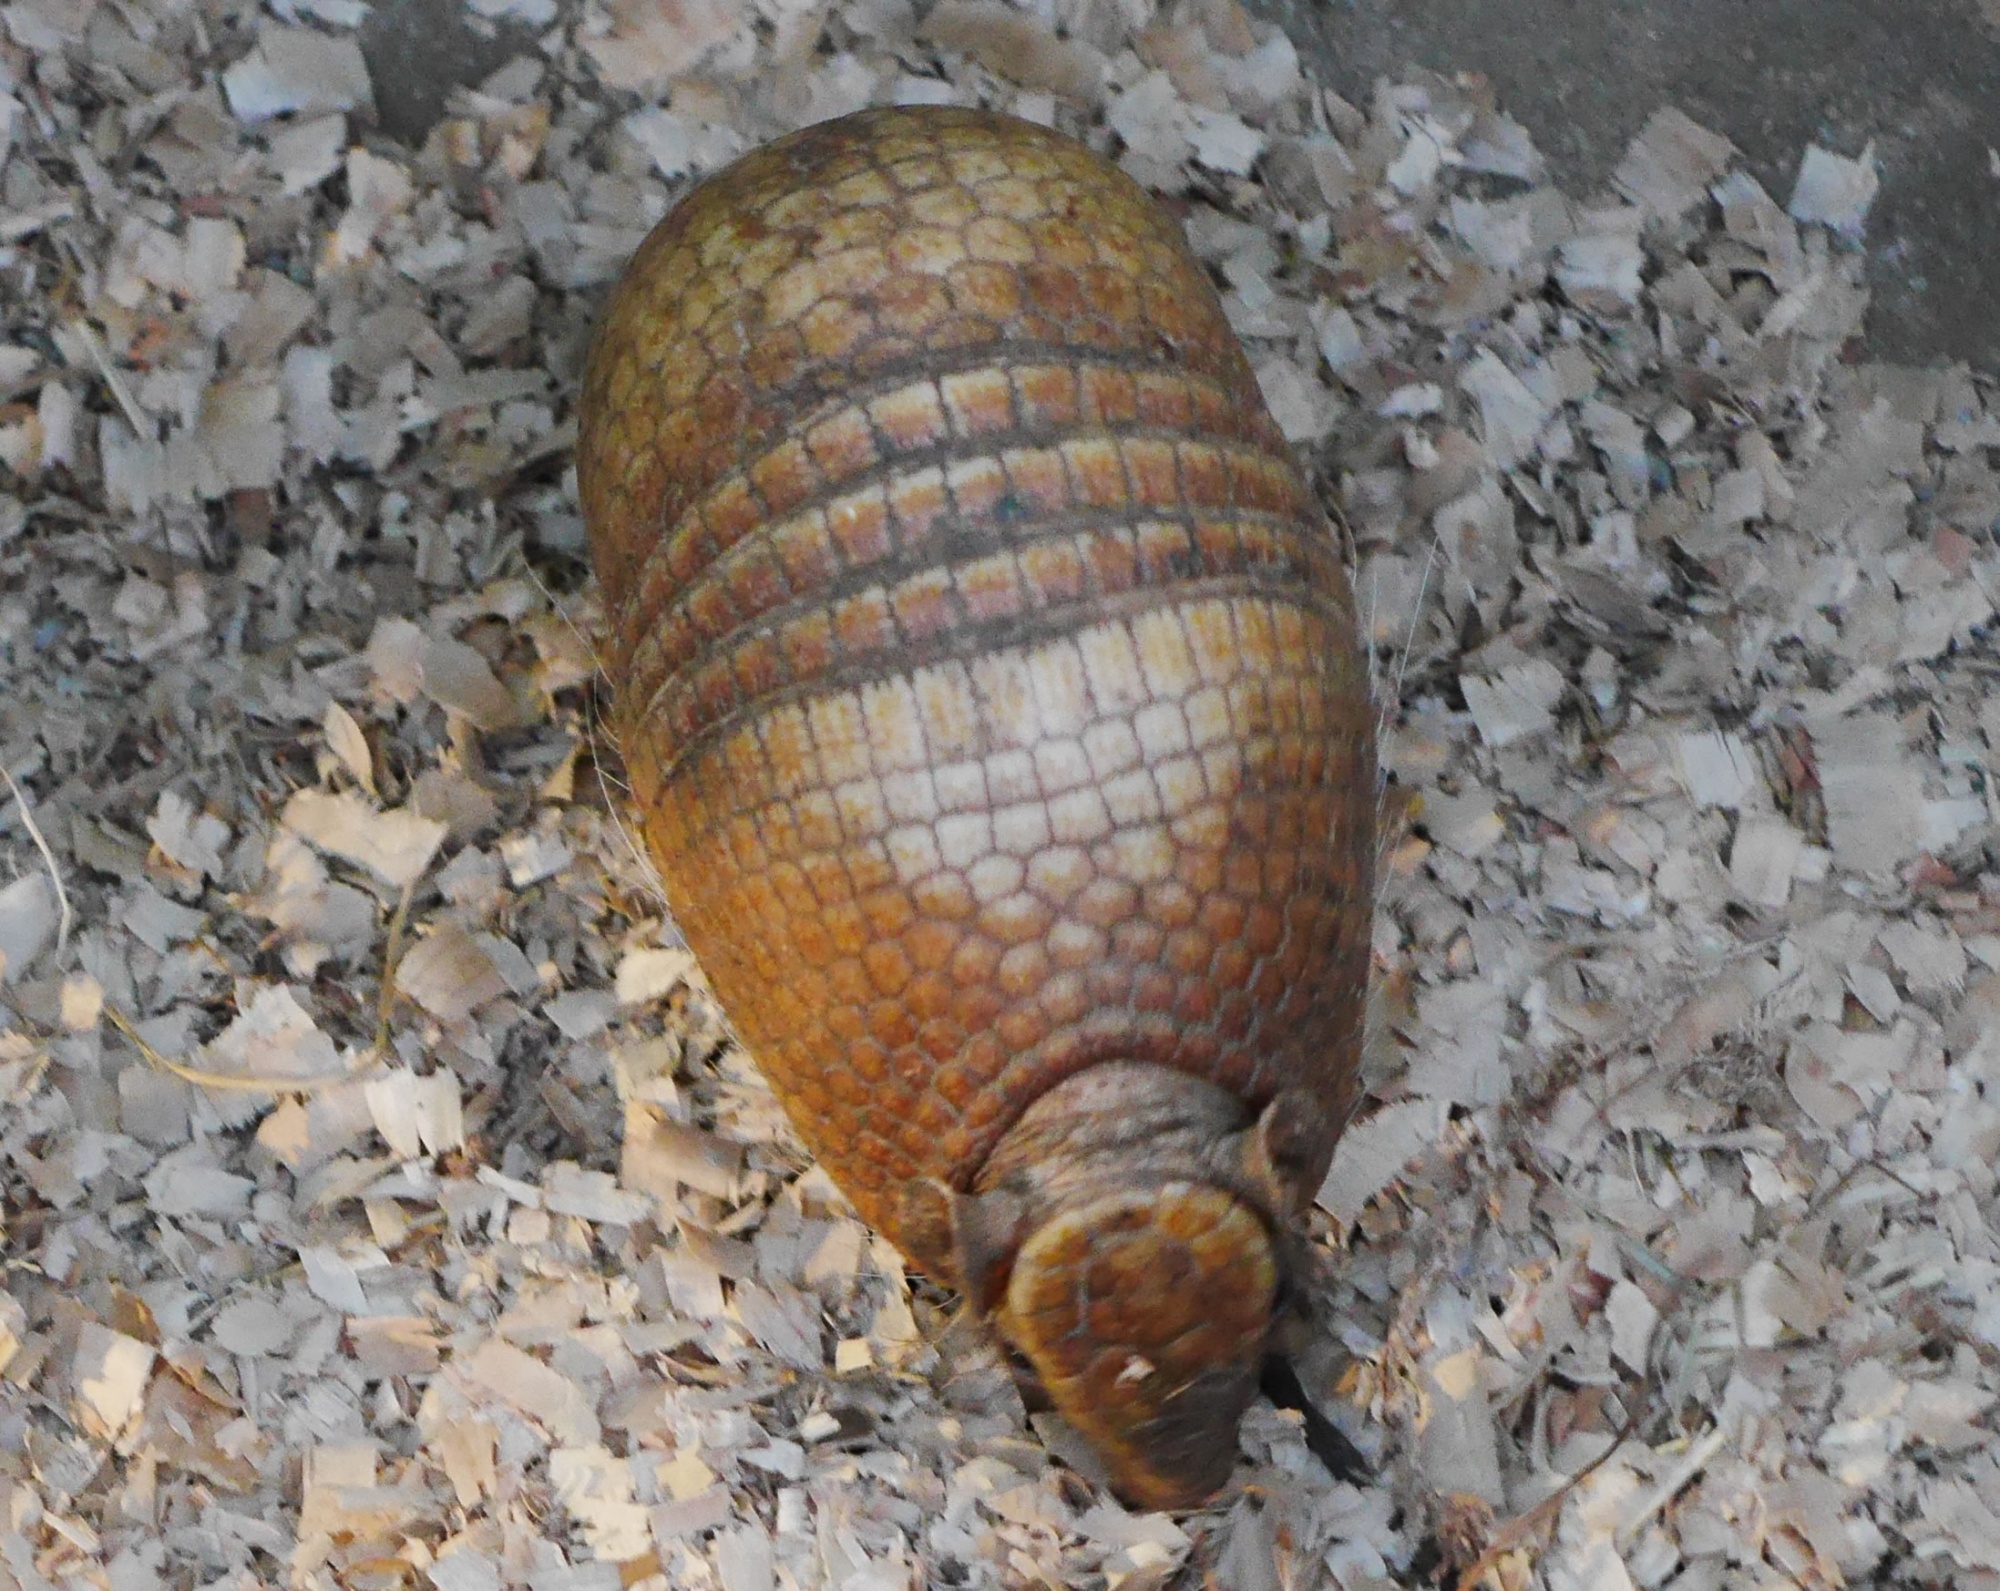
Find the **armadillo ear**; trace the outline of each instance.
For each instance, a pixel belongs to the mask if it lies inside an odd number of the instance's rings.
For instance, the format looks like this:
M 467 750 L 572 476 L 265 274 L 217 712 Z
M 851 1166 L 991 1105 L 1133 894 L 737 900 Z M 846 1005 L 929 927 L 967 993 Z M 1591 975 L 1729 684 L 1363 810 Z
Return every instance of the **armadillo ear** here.
M 934 1280 L 963 1292 L 964 1288 L 956 1266 L 953 1206 L 962 1196 L 934 1177 L 909 1180 L 900 1190 L 896 1237 L 906 1256 Z
M 1307 1185 L 1313 1157 L 1310 1102 L 1297 1091 L 1284 1091 L 1269 1103 L 1245 1137 L 1244 1172 L 1270 1201 L 1270 1213 L 1281 1223 L 1301 1210 L 1317 1190 Z
M 982 1314 L 990 1314 L 1004 1292 L 1016 1253 L 1024 1237 L 1025 1211 L 1020 1199 L 1008 1193 L 991 1192 L 977 1196 L 957 1195 L 954 1204 L 954 1249 L 962 1291 Z
M 928 1275 L 957 1289 L 981 1315 L 989 1313 L 1005 1287 L 1013 1256 L 1022 1238 L 1023 1212 L 1019 1200 L 1005 1193 L 962 1194 L 933 1177 L 907 1183 L 902 1196 L 900 1241 L 906 1252 Z

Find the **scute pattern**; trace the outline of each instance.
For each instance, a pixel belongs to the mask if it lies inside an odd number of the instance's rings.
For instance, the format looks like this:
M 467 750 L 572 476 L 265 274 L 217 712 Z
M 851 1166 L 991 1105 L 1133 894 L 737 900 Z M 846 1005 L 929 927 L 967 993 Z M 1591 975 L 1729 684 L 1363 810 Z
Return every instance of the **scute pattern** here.
M 762 148 L 692 193 L 646 241 L 611 303 L 585 377 L 578 480 L 610 611 L 624 746 L 647 836 L 688 939 L 808 1143 L 870 1220 L 896 1237 L 894 1189 L 916 1174 L 966 1187 L 999 1136 L 1047 1087 L 1100 1060 L 1146 1060 L 1212 1078 L 1257 1107 L 1292 1085 L 1323 1101 L 1322 1168 L 1350 1102 L 1365 977 L 1373 842 L 1371 717 L 1348 589 L 1321 522 L 1202 272 L 1170 219 L 1137 187 L 1080 146 L 1005 117 L 930 109 L 861 113 Z

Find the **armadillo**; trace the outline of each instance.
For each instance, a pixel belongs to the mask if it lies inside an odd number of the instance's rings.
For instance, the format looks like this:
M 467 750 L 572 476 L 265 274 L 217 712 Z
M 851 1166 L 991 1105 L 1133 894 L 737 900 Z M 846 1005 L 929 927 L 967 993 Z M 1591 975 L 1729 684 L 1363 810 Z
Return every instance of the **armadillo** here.
M 1298 1227 L 1354 1101 L 1370 943 L 1375 801 L 1374 721 L 1350 588 L 1329 527 L 1177 222 L 1132 179 L 1076 141 L 998 113 L 926 107 L 865 111 L 779 138 L 695 186 L 645 240 L 613 293 L 591 349 L 580 400 L 577 479 L 610 630 L 605 661 L 637 818 L 685 937 L 805 1143 L 872 1226 L 975 1307 L 1099 1456 L 1120 1494 L 1144 1506 L 1190 1506 L 1222 1487 L 1297 1258 Z

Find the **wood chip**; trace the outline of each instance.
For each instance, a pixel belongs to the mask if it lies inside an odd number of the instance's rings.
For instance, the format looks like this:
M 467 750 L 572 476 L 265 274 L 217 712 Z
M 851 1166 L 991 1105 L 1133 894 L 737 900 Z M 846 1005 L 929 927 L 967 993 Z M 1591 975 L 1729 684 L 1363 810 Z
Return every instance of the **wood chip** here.
M 387 884 L 398 887 L 409 884 L 427 868 L 446 832 L 445 825 L 403 809 L 378 810 L 355 794 L 301 790 L 286 805 L 283 816 L 285 825 L 324 851 L 364 867 Z
M 1848 160 L 1814 145 L 1806 150 L 1788 206 L 1789 213 L 1799 222 L 1823 224 L 1850 236 L 1859 236 L 1880 185 L 1880 176 L 1875 167 L 1872 143 L 1858 159 Z

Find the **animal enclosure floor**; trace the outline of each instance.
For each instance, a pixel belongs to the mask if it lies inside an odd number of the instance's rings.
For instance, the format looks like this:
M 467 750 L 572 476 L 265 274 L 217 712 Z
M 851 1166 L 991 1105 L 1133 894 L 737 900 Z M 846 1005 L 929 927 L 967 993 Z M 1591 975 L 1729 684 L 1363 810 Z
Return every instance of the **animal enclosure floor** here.
M 1870 149 L 1886 178 L 1863 244 L 1872 296 L 1868 336 L 1876 357 L 1919 364 L 1960 357 L 1988 370 L 2000 365 L 2000 306 L 1989 289 L 1990 261 L 2000 253 L 2000 222 L 1991 152 L 2000 145 L 2000 5 L 1991 0 L 1675 0 L 1672 4 L 1523 0 L 1250 0 L 1249 10 L 1289 27 L 1302 52 L 1345 94 L 1365 94 L 1376 76 L 1416 67 L 1481 73 L 1542 146 L 1559 181 L 1584 187 L 1606 180 L 1629 140 L 1656 108 L 1671 104 L 1740 143 L 1747 168 L 1774 190 L 1787 184 L 1802 146 L 1815 141 L 1851 157 Z
M 573 1591 L 971 1586 L 2000 1586 L 2000 1273 L 1994 1164 L 2000 1156 L 1999 401 L 1981 373 L 1875 363 L 1865 332 L 1870 214 L 1894 197 L 1872 163 L 1809 144 L 1761 184 L 1722 137 L 1672 109 L 1653 115 L 1600 190 L 1560 191 L 1523 127 L 1479 84 L 1411 72 L 1343 100 L 1231 0 L 904 4 L 902 0 L 482 0 L 459 19 L 493 57 L 414 147 L 380 133 L 360 0 L 11 0 L 0 21 L 0 1190 L 0 1591 L 310 1588 Z M 1074 1441 L 1024 1417 L 1003 1368 L 810 1168 L 711 997 L 622 826 L 568 455 L 580 354 L 608 282 L 690 178 L 791 127 L 878 102 L 991 104 L 1080 134 L 1166 198 L 1210 266 L 1272 408 L 1334 510 L 1378 658 L 1389 778 L 1366 1101 L 1313 1211 L 1319 1328 L 1303 1384 L 1376 1465 L 1365 1485 L 1330 1478 L 1293 1412 L 1253 1409 L 1232 1491 L 1194 1515 L 1132 1515 L 1053 1458 Z

